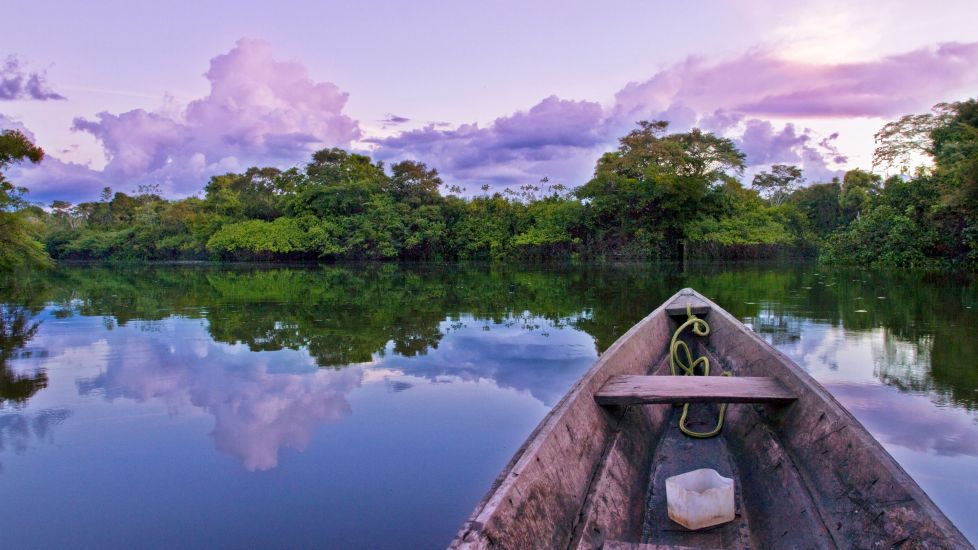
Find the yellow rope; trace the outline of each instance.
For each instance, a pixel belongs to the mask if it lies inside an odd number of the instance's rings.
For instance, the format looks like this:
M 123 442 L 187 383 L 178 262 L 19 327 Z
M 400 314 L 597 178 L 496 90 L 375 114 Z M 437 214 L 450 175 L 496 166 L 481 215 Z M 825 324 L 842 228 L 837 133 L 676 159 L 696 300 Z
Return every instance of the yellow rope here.
M 683 375 L 690 376 L 695 375 L 695 367 L 702 364 L 703 376 L 710 376 L 710 362 L 708 357 L 702 356 L 694 360 L 687 344 L 678 337 L 687 327 L 691 327 L 693 333 L 698 336 L 708 336 L 710 328 L 706 321 L 697 317 L 692 313 L 691 304 L 687 304 L 687 320 L 677 328 L 672 338 L 670 349 L 670 367 L 672 376 L 678 375 L 677 371 L 681 370 Z M 686 427 L 686 422 L 690 403 L 684 403 L 679 425 L 680 430 L 688 436 L 700 438 L 707 438 L 712 437 L 720 433 L 724 421 L 724 417 L 727 404 L 720 404 L 719 417 L 715 428 L 708 432 L 696 432 Z M 685 362 L 680 359 L 679 354 L 681 349 L 685 357 Z M 721 376 L 730 376 L 730 372 L 723 372 Z

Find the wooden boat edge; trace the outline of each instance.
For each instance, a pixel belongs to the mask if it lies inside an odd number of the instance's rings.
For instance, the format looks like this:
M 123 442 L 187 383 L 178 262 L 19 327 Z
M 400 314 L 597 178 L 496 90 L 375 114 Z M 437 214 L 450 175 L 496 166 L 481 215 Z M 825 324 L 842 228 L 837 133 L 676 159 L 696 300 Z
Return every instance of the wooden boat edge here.
M 573 406 L 590 397 L 582 396 L 582 392 L 592 390 L 604 371 L 623 348 L 658 319 L 669 316 L 665 310 L 681 296 L 691 296 L 703 301 L 710 306 L 713 319 L 723 318 L 722 324 L 733 328 L 738 338 L 746 337 L 760 351 L 785 368 L 793 383 L 802 388 L 816 408 L 821 408 L 844 420 L 849 429 L 845 437 L 852 438 L 871 456 L 870 460 L 886 471 L 886 475 L 902 487 L 914 502 L 923 519 L 957 547 L 971 547 L 967 540 L 916 482 L 848 410 L 818 382 L 787 356 L 766 342 L 727 311 L 694 290 L 688 288 L 679 291 L 628 330 L 609 347 L 569 390 L 529 435 L 504 468 L 451 543 L 451 547 L 485 547 L 485 540 L 477 538 L 467 541 L 467 534 L 480 531 L 490 521 L 500 505 L 505 505 L 499 500 L 519 481 L 518 476 L 537 457 L 540 447 L 573 410 Z M 582 513 L 587 506 L 585 501 L 581 507 Z
M 946 533 L 948 540 L 952 540 L 963 548 L 973 548 L 961 532 L 918 484 L 883 446 L 848 409 L 844 406 L 818 381 L 782 352 L 778 350 L 724 309 L 712 301 L 693 290 L 694 295 L 702 299 L 712 307 L 712 313 L 721 317 L 743 337 L 747 338 L 759 346 L 765 353 L 774 358 L 793 375 L 793 381 L 803 386 L 808 395 L 815 397 L 827 409 L 847 419 L 848 435 L 858 439 L 861 447 L 872 453 L 874 458 L 910 495 L 912 499 L 931 520 L 935 522 L 940 530 Z
M 485 516 L 491 514 L 494 509 L 490 504 L 495 496 L 505 491 L 507 484 L 517 483 L 513 473 L 521 470 L 524 463 L 534 456 L 530 449 L 548 435 L 571 410 L 571 404 L 581 397 L 582 391 L 589 386 L 616 356 L 616 352 L 657 318 L 665 316 L 667 306 L 682 295 L 687 295 L 695 290 L 688 288 L 679 291 L 666 300 L 617 339 L 574 384 L 545 416 L 529 435 L 500 473 L 451 542 L 450 548 L 459 548 L 465 541 L 466 535 L 471 529 L 480 527 L 484 524 Z M 590 399 L 590 395 L 584 397 Z

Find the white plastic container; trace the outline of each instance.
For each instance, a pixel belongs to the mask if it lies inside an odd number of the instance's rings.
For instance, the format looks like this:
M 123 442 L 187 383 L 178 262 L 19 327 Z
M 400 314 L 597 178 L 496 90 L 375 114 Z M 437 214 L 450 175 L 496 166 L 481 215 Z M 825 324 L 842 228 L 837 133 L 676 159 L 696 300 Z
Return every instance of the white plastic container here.
M 714 469 L 699 469 L 666 479 L 666 491 L 668 514 L 670 519 L 691 530 L 696 530 L 732 521 L 735 516 L 734 480 L 720 476 Z

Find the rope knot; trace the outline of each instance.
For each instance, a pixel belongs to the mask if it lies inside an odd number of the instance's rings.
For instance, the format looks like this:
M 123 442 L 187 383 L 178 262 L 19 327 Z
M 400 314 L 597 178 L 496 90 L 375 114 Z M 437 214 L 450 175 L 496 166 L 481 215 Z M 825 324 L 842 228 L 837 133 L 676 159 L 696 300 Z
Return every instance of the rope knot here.
M 689 346 L 679 338 L 682 333 L 688 326 L 696 336 L 708 336 L 710 328 L 707 322 L 692 313 L 692 303 L 686 303 L 687 320 L 678 327 L 673 336 L 670 347 L 670 369 L 673 376 L 682 370 L 682 375 L 691 376 L 696 375 L 696 367 L 701 365 L 703 376 L 710 376 L 710 362 L 708 356 L 702 356 L 694 359 Z M 686 427 L 686 421 L 690 404 L 685 402 L 679 424 L 680 430 L 688 436 L 700 438 L 708 438 L 719 434 L 722 428 L 727 404 L 721 404 L 718 421 L 715 428 L 708 432 L 696 432 Z M 729 372 L 724 372 L 721 376 L 730 376 Z

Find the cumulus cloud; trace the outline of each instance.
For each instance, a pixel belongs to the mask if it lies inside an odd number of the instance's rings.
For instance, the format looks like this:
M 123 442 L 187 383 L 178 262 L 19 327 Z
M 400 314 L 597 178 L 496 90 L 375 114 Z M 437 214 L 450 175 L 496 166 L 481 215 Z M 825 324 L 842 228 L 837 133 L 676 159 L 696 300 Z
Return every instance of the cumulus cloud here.
M 661 71 L 646 81 L 630 83 L 615 95 L 615 111 L 620 115 L 641 116 L 664 110 L 679 102 L 700 113 L 721 109 L 750 116 L 782 117 L 883 117 L 899 115 L 927 107 L 947 91 L 978 82 L 978 43 L 946 43 L 866 62 L 827 64 L 806 63 L 778 58 L 774 52 L 759 50 L 719 63 L 711 63 L 702 58 L 692 57 Z
M 833 143 L 839 134 L 833 134 L 817 141 L 809 130 L 798 131 L 794 125 L 789 123 L 778 129 L 770 121 L 758 119 L 749 119 L 744 124 L 743 133 L 735 139 L 736 144 L 747 156 L 749 164 L 755 166 L 765 166 L 778 163 L 799 165 L 803 168 L 808 179 L 817 181 L 830 179 L 838 174 L 837 166 L 846 162 L 847 158 L 839 152 Z
M 41 166 L 22 163 L 7 168 L 9 179 L 19 186 L 24 186 L 32 190 L 29 197 L 32 201 L 47 203 L 55 199 L 76 201 L 90 199 L 94 189 L 100 188 L 101 174 L 84 165 L 62 161 L 48 153 L 42 161 Z M 36 135 L 19 121 L 0 114 L 0 130 L 17 130 L 23 133 L 27 138 L 36 143 Z
M 55 200 L 65 200 L 74 203 L 93 200 L 101 189 L 110 184 L 101 172 L 83 164 L 63 161 L 47 153 L 39 165 L 21 164 L 10 169 L 10 178 L 16 185 L 26 187 L 29 191 L 27 198 L 32 202 L 46 205 Z M 134 185 L 121 189 L 117 183 L 116 189 L 129 192 Z
M 343 112 L 348 96 L 331 83 L 313 81 L 302 64 L 274 60 L 269 43 L 242 39 L 227 53 L 214 58 L 206 75 L 211 92 L 183 108 L 155 112 L 142 109 L 75 120 L 74 129 L 91 134 L 103 146 L 108 162 L 102 172 L 48 158 L 39 168 L 22 167 L 23 182 L 40 198 L 74 190 L 73 197 L 92 199 L 103 184 L 126 190 L 141 184 L 159 184 L 166 194 L 180 196 L 200 191 L 209 176 L 254 165 L 291 166 L 306 159 L 311 151 L 325 146 L 349 147 L 359 140 L 373 144 L 375 157 L 387 160 L 418 159 L 438 169 L 447 182 L 474 187 L 484 184 L 503 186 L 534 182 L 545 176 L 571 187 L 587 181 L 597 157 L 641 119 L 668 119 L 674 132 L 697 126 L 733 139 L 747 152 L 748 173 L 776 163 L 800 164 L 811 182 L 840 174 L 848 159 L 835 146 L 837 135 L 823 135 L 799 125 L 799 120 L 865 117 L 890 117 L 924 110 L 951 92 L 978 84 L 978 43 L 947 43 L 858 63 L 813 63 L 779 58 L 776 52 L 760 49 L 722 61 L 693 57 L 663 68 L 646 80 L 626 84 L 607 105 L 550 96 L 526 110 L 499 117 L 485 125 L 432 123 L 420 128 L 407 126 L 409 118 L 389 113 L 381 122 L 384 128 L 405 128 L 394 136 L 365 138 L 358 123 Z
M 138 109 L 120 114 L 100 113 L 95 120 L 75 119 L 74 129 L 92 134 L 104 147 L 109 161 L 104 171 L 105 178 L 111 182 L 141 180 L 160 184 L 165 188 L 183 195 L 198 190 L 209 175 L 224 171 L 241 169 L 253 164 L 283 165 L 303 160 L 315 149 L 326 146 L 347 146 L 361 135 L 358 123 L 342 113 L 348 97 L 330 82 L 314 82 L 301 64 L 273 60 L 270 44 L 263 41 L 242 39 L 230 52 L 213 58 L 205 75 L 211 85 L 210 95 L 189 103 L 181 118 Z
M 529 110 L 497 119 L 484 129 L 468 123 L 449 130 L 428 127 L 373 141 L 386 158 L 410 157 L 428 162 L 441 170 L 449 181 L 487 180 L 491 183 L 508 185 L 557 174 L 575 184 L 586 180 L 598 152 L 613 147 L 617 137 L 634 128 L 634 122 L 644 119 L 670 120 L 673 131 L 683 131 L 696 126 L 733 138 L 747 153 L 747 164 L 758 168 L 777 163 L 800 164 L 811 179 L 826 179 L 839 174 L 847 159 L 833 144 L 839 135 L 822 136 L 787 121 L 802 118 L 890 117 L 921 110 L 944 98 L 947 91 L 978 83 L 978 43 L 948 43 L 859 63 L 806 63 L 778 58 L 775 52 L 758 50 L 718 63 L 694 56 L 661 70 L 645 81 L 626 84 L 607 108 L 588 101 L 566 101 L 551 96 Z
M 54 91 L 47 82 L 46 74 L 42 71 L 28 71 L 19 59 L 13 56 L 9 56 L 0 67 L 0 100 L 65 100 L 64 96 Z
M 313 81 L 304 66 L 298 63 L 274 60 L 270 44 L 261 40 L 242 39 L 227 53 L 213 58 L 205 75 L 210 84 L 210 94 L 191 102 L 183 109 L 155 112 L 137 109 L 118 114 L 101 112 L 94 119 L 76 118 L 72 129 L 91 134 L 103 146 L 108 163 L 97 175 L 100 182 L 92 187 L 89 178 L 93 172 L 78 165 L 53 166 L 53 162 L 45 161 L 35 174 L 25 174 L 35 195 L 45 196 L 69 186 L 91 199 L 101 186 L 108 185 L 127 190 L 139 184 L 159 184 L 166 193 L 178 196 L 192 194 L 201 189 L 209 176 L 228 171 L 242 170 L 253 165 L 288 166 L 305 160 L 313 150 L 329 146 L 347 147 L 362 135 L 359 124 L 343 112 L 348 97 L 334 83 Z
M 404 132 L 392 137 L 365 140 L 379 146 L 377 156 L 388 159 L 415 158 L 433 165 L 456 181 L 499 183 L 510 184 L 535 180 L 545 175 L 557 180 L 576 171 L 575 159 L 590 165 L 598 147 L 606 144 L 605 112 L 597 102 L 564 100 L 551 95 L 528 110 L 496 119 L 485 128 L 475 124 L 463 124 L 454 128 L 442 129 L 434 125 Z

